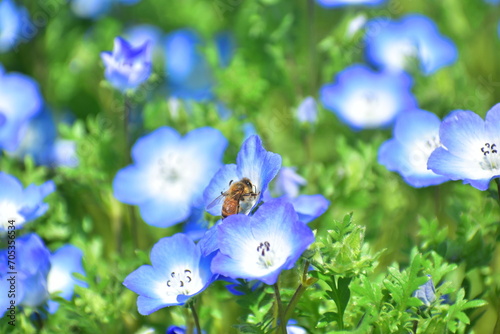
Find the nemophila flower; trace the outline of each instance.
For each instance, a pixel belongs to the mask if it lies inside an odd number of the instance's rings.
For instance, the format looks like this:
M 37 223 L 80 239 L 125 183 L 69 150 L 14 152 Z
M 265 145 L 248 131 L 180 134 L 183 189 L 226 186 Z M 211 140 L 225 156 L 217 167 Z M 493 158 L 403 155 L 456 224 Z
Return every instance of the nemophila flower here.
M 145 43 L 149 41 L 151 49 L 154 55 L 158 56 L 162 55 L 163 51 L 161 44 L 163 32 L 156 26 L 145 24 L 133 26 L 125 30 L 124 35 L 126 39 L 133 47 L 138 48 L 145 44 Z
M 56 125 L 50 112 L 46 109 L 41 109 L 43 110 L 29 120 L 29 122 L 25 123 L 20 132 L 21 139 L 20 144 L 16 150 L 8 153 L 10 155 L 22 159 L 28 155 L 32 157 L 36 164 L 43 165 L 49 165 L 52 161 L 52 154 L 57 134 Z
M 189 237 L 183 234 L 177 234 L 171 237 L 163 238 L 154 245 L 150 255 L 152 265 L 143 265 L 126 277 L 123 283 L 127 288 L 139 294 L 137 303 L 139 314 L 148 315 L 164 307 L 185 304 L 188 299 L 200 293 L 207 288 L 216 277 L 209 268 L 212 257 L 202 256 L 200 249 Z
M 137 3 L 141 0 L 70 0 L 71 4 L 71 8 L 74 13 L 78 16 L 83 18 L 98 19 L 109 11 L 114 3 L 126 5 L 132 5 Z
M 236 42 L 234 37 L 232 33 L 228 31 L 224 31 L 219 33 L 215 37 L 215 42 L 218 53 L 220 66 L 224 68 L 225 67 L 229 66 L 231 60 L 235 51 L 236 47 Z
M 166 73 L 169 89 L 172 96 L 183 99 L 190 99 L 198 101 L 207 100 L 213 98 L 212 88 L 214 84 L 213 74 L 207 61 L 204 56 L 200 53 L 199 49 L 202 44 L 201 38 L 194 32 L 190 30 L 179 30 L 169 34 L 166 38 L 165 44 L 166 66 Z
M 186 334 L 187 332 L 185 326 L 170 326 L 167 330 L 166 334 Z M 198 333 L 197 328 L 193 329 L 193 333 L 196 334 Z M 201 334 L 205 334 L 206 333 L 203 329 Z
M 293 319 L 290 319 L 287 324 L 286 328 L 287 332 L 287 334 L 307 334 L 307 331 L 303 328 L 297 325 L 297 321 Z
M 4 0 L 0 2 L 0 53 L 10 51 L 20 43 L 21 39 L 26 38 L 23 34 L 23 29 L 29 21 L 28 13 L 24 7 L 17 6 L 13 0 Z
M 112 4 L 112 0 L 71 0 L 71 8 L 75 15 L 84 18 L 90 18 L 94 19 L 98 18 L 108 12 Z
M 167 227 L 185 220 L 192 214 L 192 207 L 203 207 L 203 191 L 212 177 L 221 165 L 221 159 L 228 142 L 218 130 L 207 127 L 196 129 L 181 137 L 177 131 L 168 127 L 162 127 L 141 138 L 133 145 L 132 152 L 133 164 L 126 167 L 118 172 L 113 182 L 114 195 L 121 202 L 139 206 L 141 215 L 145 222 L 151 225 L 161 227 Z
M 13 224 L 17 229 L 21 228 L 24 224 L 37 218 L 44 214 L 48 208 L 48 204 L 42 202 L 44 198 L 55 190 L 55 186 L 53 181 L 48 181 L 39 186 L 33 184 L 24 189 L 21 183 L 14 177 L 0 171 L 0 233 L 7 231 L 10 225 L 8 220 L 15 220 Z
M 364 27 L 367 21 L 367 18 L 365 14 L 359 14 L 353 18 L 349 23 L 347 27 L 346 34 L 347 37 L 351 37 L 355 35 L 359 30 Z
M 269 183 L 277 174 L 281 166 L 281 156 L 275 153 L 266 151 L 262 145 L 262 141 L 258 136 L 254 135 L 245 140 L 237 157 L 237 164 L 231 164 L 223 166 L 213 177 L 205 190 L 203 195 L 205 204 L 211 207 L 206 210 L 213 215 L 221 216 L 223 201 L 213 202 L 216 198 L 220 197 L 222 192 L 230 191 L 230 185 L 245 178 L 249 180 L 253 195 L 249 196 L 244 196 L 239 202 L 240 213 L 249 214 L 252 209 L 260 200 Z
M 73 168 L 78 166 L 79 162 L 76 149 L 76 142 L 72 140 L 62 139 L 56 139 L 52 150 L 52 154 L 51 165 L 58 167 L 66 167 Z
M 432 171 L 427 169 L 427 162 L 432 152 L 441 145 L 439 134 L 439 129 L 441 122 L 437 116 L 430 112 L 422 110 L 413 110 L 400 114 L 397 118 L 393 133 L 393 138 L 383 143 L 379 149 L 378 158 L 379 163 L 385 166 L 388 170 L 398 172 L 408 184 L 414 187 L 424 187 L 440 184 L 449 180 L 446 176 L 436 174 Z
M 114 47 L 112 52 L 102 52 L 101 57 L 105 66 L 105 78 L 117 89 L 123 92 L 129 89 L 134 89 L 147 80 L 151 73 L 151 46 L 149 41 L 147 41 L 139 47 L 134 47 L 121 37 L 117 37 L 114 41 Z
M 87 284 L 75 278 L 73 274 L 77 273 L 81 275 L 85 275 L 85 272 L 82 263 L 83 252 L 78 248 L 72 245 L 65 245 L 60 248 L 50 256 L 51 267 L 47 277 L 47 289 L 50 294 L 57 293 L 59 297 L 63 298 L 66 300 L 71 300 L 76 285 L 87 287 Z M 51 300 L 48 300 L 48 309 L 49 313 L 54 313 L 59 308 L 59 303 Z
M 431 155 L 428 161 L 428 168 L 438 174 L 448 177 L 453 180 L 463 180 L 464 184 L 469 184 L 480 190 L 487 190 L 491 179 L 500 177 L 500 157 L 498 147 L 500 143 L 500 103 L 489 110 L 484 121 L 476 114 L 470 111 L 455 110 L 441 122 L 439 133 L 442 147 L 438 147 Z
M 208 229 L 208 225 L 209 225 L 208 221 L 204 217 L 205 212 L 203 208 L 192 208 L 191 214 L 187 220 L 183 225 L 183 232 L 190 237 L 193 241 L 197 241 L 202 238 Z
M 304 123 L 315 123 L 317 120 L 318 109 L 317 108 L 317 104 L 314 98 L 309 96 L 303 100 L 297 109 L 296 114 L 297 119 L 301 122 Z
M 296 173 L 296 168 L 290 167 L 282 167 L 279 172 L 276 178 L 274 187 L 274 191 L 280 195 L 284 195 L 290 197 L 296 197 L 299 195 L 299 191 L 300 187 L 306 184 L 307 182 L 303 177 Z
M 332 8 L 339 7 L 356 5 L 373 6 L 379 5 L 385 2 L 387 0 L 317 0 L 317 3 L 322 6 L 328 8 Z
M 423 73 L 428 75 L 433 73 L 440 68 L 451 64 L 457 60 L 457 50 L 454 44 L 449 38 L 445 37 L 440 34 L 436 25 L 431 19 L 421 15 L 412 14 L 404 17 L 398 21 L 389 21 L 388 23 L 386 18 L 380 19 L 374 19 L 367 24 L 366 43 L 366 54 L 369 61 L 373 64 L 389 70 L 401 70 L 405 68 L 409 57 L 416 57 L 419 61 Z
M 295 172 L 295 168 L 287 167 L 283 167 L 278 174 L 273 189 L 273 194 L 289 201 L 293 206 L 299 217 L 299 220 L 305 223 L 308 223 L 325 213 L 331 203 L 321 194 L 314 195 L 299 195 L 299 191 L 300 187 L 306 184 L 306 180 Z M 264 195 L 264 201 L 268 201 L 272 199 L 271 195 L 267 191 Z
M 0 274 L 1 281 L 15 282 L 16 286 L 14 299 L 17 307 L 48 308 L 49 313 L 54 313 L 58 307 L 58 303 L 52 301 L 47 305 L 49 301 L 49 295 L 58 292 L 62 298 L 70 300 L 73 294 L 75 284 L 86 286 L 83 282 L 75 279 L 71 274 L 76 273 L 85 274 L 81 265 L 82 253 L 78 248 L 70 245 L 64 246 L 55 253 L 51 255 L 41 238 L 35 234 L 29 234 L 16 239 L 15 258 L 13 268 L 7 261 L 9 254 L 9 248 L 0 252 L 0 258 L 2 261 L 2 265 L 8 264 Z M 9 281 L 11 277 L 7 272 L 16 271 L 15 280 Z M 3 313 L 7 309 L 2 307 L 0 313 Z M 0 307 L 4 305 L 0 301 Z
M 34 80 L 27 76 L 17 73 L 6 73 L 0 64 L 0 149 L 15 150 L 18 146 L 20 142 L 20 130 L 28 120 L 41 110 L 42 100 L 38 85 Z
M 412 81 L 410 76 L 402 72 L 398 73 L 386 72 L 375 72 L 363 65 L 353 65 L 337 75 L 335 83 L 324 85 L 320 92 L 320 99 L 325 108 L 337 114 L 340 119 L 354 129 L 376 128 L 385 126 L 390 124 L 400 112 L 416 108 L 416 101 L 411 92 Z
M 429 279 L 426 283 L 422 285 L 413 293 L 413 297 L 415 297 L 419 299 L 423 302 L 425 306 L 429 306 L 434 302 L 436 298 L 435 293 L 435 288 L 432 280 L 431 275 L 427 275 Z
M 215 256 L 212 262 L 211 269 L 215 273 L 232 278 L 257 279 L 269 285 L 276 283 L 278 277 L 282 270 L 291 269 L 300 256 L 314 240 L 314 236 L 310 228 L 298 220 L 298 217 L 291 204 L 281 200 L 274 200 L 264 203 L 252 216 L 240 215 L 232 215 L 227 218 L 217 227 L 218 233 L 219 252 Z

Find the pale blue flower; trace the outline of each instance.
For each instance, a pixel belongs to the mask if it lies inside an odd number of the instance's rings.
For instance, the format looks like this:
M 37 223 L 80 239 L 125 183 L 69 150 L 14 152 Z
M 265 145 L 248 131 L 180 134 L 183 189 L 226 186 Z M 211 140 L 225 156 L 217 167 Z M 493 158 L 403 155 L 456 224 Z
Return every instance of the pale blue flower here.
M 120 37 L 114 39 L 114 45 L 113 52 L 102 52 L 101 57 L 105 66 L 105 77 L 115 88 L 123 92 L 129 89 L 134 89 L 147 80 L 151 73 L 151 46 L 149 41 L 136 48 Z
M 324 7 L 329 8 L 358 5 L 370 6 L 374 6 L 379 5 L 385 2 L 387 0 L 317 0 L 318 4 Z
M 123 283 L 127 288 L 139 294 L 137 301 L 138 310 L 141 315 L 148 315 L 164 307 L 186 304 L 187 300 L 205 290 L 213 281 L 216 277 L 210 270 L 211 257 L 202 256 L 200 249 L 190 238 L 183 234 L 177 234 L 171 237 L 163 238 L 154 245 L 150 255 L 152 265 L 143 265 L 126 277 Z
M 166 75 L 171 95 L 178 98 L 199 101 L 208 100 L 214 97 L 212 90 L 214 83 L 212 71 L 206 59 L 199 51 L 202 41 L 198 34 L 191 30 L 177 30 L 168 35 L 165 42 L 166 70 Z
M 318 111 L 317 104 L 314 98 L 309 96 L 302 101 L 297 110 L 296 115 L 299 121 L 305 123 L 314 123 L 317 121 L 317 117 Z
M 86 284 L 74 278 L 71 274 L 76 273 L 84 275 L 83 268 L 81 264 L 82 256 L 82 252 L 76 247 L 69 245 L 63 246 L 56 253 L 51 254 L 41 238 L 37 235 L 32 233 L 16 239 L 16 257 L 13 268 L 2 265 L 9 263 L 6 260 L 9 253 L 9 248 L 5 250 L 0 251 L 1 269 L 0 276 L 1 282 L 6 281 L 13 276 L 7 272 L 15 271 L 16 290 L 15 303 L 17 307 L 47 308 L 50 313 L 54 313 L 58 307 L 58 303 L 49 300 L 50 294 L 60 292 L 60 296 L 69 301 L 72 297 L 75 285 L 86 286 Z M 0 302 L 1 309 L 0 316 L 7 310 L 3 307 L 5 302 Z M 2 298 L 1 300 L 8 303 L 10 299 Z
M 307 225 L 299 221 L 298 217 L 291 204 L 278 199 L 263 204 L 252 216 L 240 215 L 232 215 L 228 217 L 217 227 L 218 231 L 217 235 L 219 247 L 219 251 L 215 256 L 212 262 L 211 269 L 215 273 L 232 278 L 256 279 L 270 285 L 275 284 L 282 270 L 291 269 L 300 256 L 314 240 L 313 232 Z
M 464 184 L 469 184 L 480 190 L 487 190 L 492 179 L 500 177 L 500 156 L 499 152 L 500 138 L 500 103 L 489 110 L 484 121 L 481 117 L 471 111 L 458 110 L 453 112 L 444 119 L 440 125 L 439 134 L 442 146 L 437 148 L 431 155 L 428 161 L 428 168 L 438 174 L 448 177 L 453 180 L 463 180 Z
M 9 221 L 15 220 L 14 224 L 16 229 L 20 229 L 24 224 L 33 220 L 44 214 L 48 209 L 48 204 L 43 202 L 44 198 L 55 190 L 55 186 L 53 181 L 48 181 L 39 186 L 32 184 L 25 189 L 19 181 L 14 177 L 0 171 L 0 233 L 7 231 L 10 225 Z
M 432 152 L 441 145 L 439 137 L 439 129 L 441 122 L 437 116 L 430 112 L 422 110 L 413 110 L 399 115 L 394 128 L 394 138 L 383 143 L 380 148 L 378 160 L 380 164 L 384 165 L 388 170 L 398 172 L 408 184 L 414 187 L 424 187 L 440 184 L 449 180 L 447 176 L 439 175 L 427 169 L 427 162 Z
M 29 39 L 23 31 L 26 27 L 27 23 L 29 23 L 29 18 L 27 10 L 23 7 L 17 6 L 13 0 L 4 0 L 0 2 L 0 54 L 11 50 L 17 46 L 21 42 Z
M 403 72 L 375 72 L 363 65 L 353 65 L 338 74 L 333 84 L 327 84 L 322 87 L 320 93 L 320 99 L 325 108 L 333 112 L 345 123 L 356 130 L 370 128 L 378 128 L 391 124 L 399 113 L 408 110 L 415 109 L 417 104 L 415 99 L 411 92 L 412 80 L 410 76 Z
M 427 275 L 428 279 L 429 278 L 427 282 L 419 287 L 413 294 L 413 297 L 415 297 L 419 299 L 423 302 L 425 306 L 429 306 L 436 300 L 435 291 L 435 287 L 433 283 L 431 275 Z
M 21 139 L 20 131 L 27 122 L 40 111 L 43 102 L 38 85 L 34 80 L 27 76 L 17 73 L 5 73 L 3 68 L 0 64 L 0 149 L 5 149 L 11 151 L 17 149 Z
M 145 222 L 151 225 L 161 227 L 167 227 L 185 220 L 191 215 L 193 207 L 203 207 L 203 191 L 212 177 L 221 165 L 221 159 L 228 142 L 218 130 L 207 127 L 196 129 L 181 137 L 177 131 L 168 127 L 162 127 L 147 135 L 138 139 L 132 149 L 133 164 L 121 169 L 117 174 L 113 182 L 114 195 L 121 202 L 139 206 L 141 215 Z
M 458 54 L 457 50 L 453 42 L 449 38 L 445 37 L 440 34 L 436 25 L 432 20 L 422 15 L 412 14 L 404 17 L 398 21 L 389 21 L 388 23 L 386 18 L 378 19 L 374 19 L 367 24 L 366 45 L 366 52 L 368 60 L 373 64 L 384 69 L 401 71 L 405 68 L 409 57 L 416 57 L 419 61 L 423 73 L 428 75 L 433 73 L 442 67 L 452 64 L 457 60 Z

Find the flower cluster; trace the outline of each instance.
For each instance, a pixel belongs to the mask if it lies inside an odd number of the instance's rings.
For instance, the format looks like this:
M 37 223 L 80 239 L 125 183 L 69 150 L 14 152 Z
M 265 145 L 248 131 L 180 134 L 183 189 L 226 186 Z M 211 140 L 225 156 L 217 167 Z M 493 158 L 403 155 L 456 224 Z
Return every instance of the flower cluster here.
M 83 253 L 73 245 L 65 245 L 53 253 L 49 251 L 40 237 L 34 233 L 17 238 L 15 249 L 16 275 L 14 281 L 10 279 L 7 268 L 8 259 L 13 250 L 10 245 L 6 250 L 0 250 L 0 288 L 4 291 L 9 291 L 9 284 L 16 284 L 15 306 L 44 309 L 53 314 L 58 309 L 59 303 L 48 298 L 50 294 L 58 293 L 60 297 L 70 301 L 73 295 L 75 285 L 86 287 L 85 283 L 74 278 L 72 273 L 85 274 L 81 262 Z M 10 302 L 9 298 L 1 298 L 0 303 L 0 317 L 9 310 Z
M 142 266 L 128 276 L 123 283 L 126 287 L 139 294 L 137 303 L 140 314 L 149 314 L 163 307 L 184 304 L 191 297 L 201 292 L 219 276 L 235 279 L 258 280 L 267 284 L 275 284 L 281 271 L 292 268 L 298 259 L 314 240 L 313 232 L 299 217 L 288 195 L 274 200 L 264 196 L 271 181 L 278 173 L 281 167 L 281 157 L 277 154 L 265 150 L 259 137 L 254 135 L 245 141 L 237 157 L 237 164 L 223 165 L 214 175 L 204 192 L 203 196 L 209 212 L 217 216 L 221 215 L 225 218 L 209 229 L 197 245 L 186 234 L 178 234 L 160 240 L 153 248 L 150 255 L 152 266 L 146 265 Z M 144 189 L 134 186 L 137 197 L 146 199 Z M 192 180 L 203 170 L 187 170 Z M 287 185 L 293 197 L 300 197 L 293 185 Z M 186 179 L 179 179 L 179 188 L 186 183 Z M 315 218 L 325 211 L 326 207 L 319 213 L 310 215 Z M 207 135 L 197 140 L 206 142 Z M 284 169 L 285 179 L 290 170 Z M 183 165 L 180 170 L 186 171 L 187 165 Z M 143 184 L 154 183 L 141 179 Z M 138 149 L 134 148 L 134 152 L 138 155 Z M 123 180 L 123 184 L 131 184 Z M 171 163 L 166 166 L 176 166 Z M 279 184 L 288 182 L 283 180 Z
M 480 190 L 487 190 L 492 179 L 500 177 L 500 160 L 498 152 L 498 146 L 500 142 L 500 103 L 487 112 L 485 121 L 471 111 L 458 110 L 451 113 L 441 122 L 433 113 L 417 110 L 403 114 L 398 118 L 394 131 L 394 138 L 384 143 L 379 150 L 379 162 L 392 171 L 396 171 L 401 174 L 406 182 L 415 187 L 422 187 L 439 184 L 449 180 L 460 180 Z
M 0 171 L 0 235 L 7 231 L 8 223 L 9 220 L 14 220 L 16 224 L 16 228 L 20 228 L 26 223 L 38 218 L 46 212 L 49 205 L 43 202 L 44 198 L 55 190 L 55 186 L 53 181 L 49 181 L 39 186 L 33 184 L 24 189 L 19 181 L 14 177 Z

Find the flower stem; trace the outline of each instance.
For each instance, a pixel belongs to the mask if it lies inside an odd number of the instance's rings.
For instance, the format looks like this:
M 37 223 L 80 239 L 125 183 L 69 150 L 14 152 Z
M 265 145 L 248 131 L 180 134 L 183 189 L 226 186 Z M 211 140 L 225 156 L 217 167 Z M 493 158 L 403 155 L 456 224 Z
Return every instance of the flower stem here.
M 291 318 L 297 304 L 301 297 L 308 287 L 316 282 L 316 279 L 308 280 L 307 275 L 310 263 L 307 259 L 304 264 L 304 267 L 301 279 L 301 283 L 298 287 L 285 311 L 284 321 L 288 321 Z
M 198 316 L 196 310 L 194 306 L 194 302 L 191 302 L 190 305 L 190 307 L 195 324 L 196 332 L 194 333 L 199 334 L 201 334 L 201 327 L 200 325 Z
M 278 322 L 277 333 L 286 334 L 286 322 L 284 317 L 284 313 L 283 306 L 279 289 L 278 282 L 273 285 L 275 293 L 276 299 L 276 300 L 278 307 Z
M 130 123 L 132 108 L 130 97 L 126 92 L 124 95 L 124 113 L 123 117 L 124 121 L 125 150 L 126 165 L 132 162 L 131 157 L 131 134 Z M 133 243 L 135 248 L 139 248 L 139 241 L 138 224 L 133 206 L 129 206 L 129 215 L 131 223 L 131 228 L 133 236 Z M 122 229 L 120 227 L 120 235 Z
M 498 195 L 497 201 L 498 201 L 500 207 L 500 179 L 498 178 L 496 178 L 495 181 L 497 185 Z

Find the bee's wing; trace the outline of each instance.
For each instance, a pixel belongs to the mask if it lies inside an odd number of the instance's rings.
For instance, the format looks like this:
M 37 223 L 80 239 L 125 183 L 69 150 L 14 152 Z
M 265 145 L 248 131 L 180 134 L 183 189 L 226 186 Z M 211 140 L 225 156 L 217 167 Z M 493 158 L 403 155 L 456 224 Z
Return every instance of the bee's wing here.
M 220 195 L 211 202 L 206 208 L 206 210 L 209 210 L 218 204 L 222 202 L 226 195 L 226 193 L 223 193 Z

